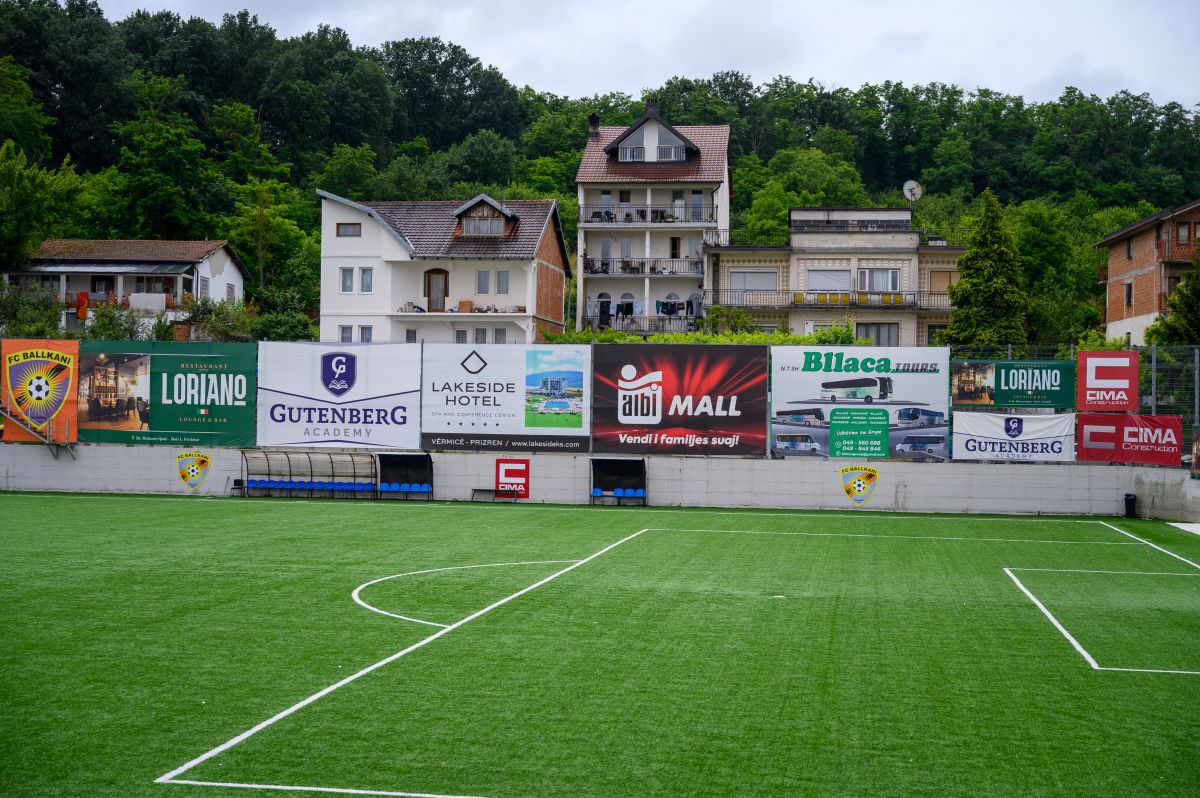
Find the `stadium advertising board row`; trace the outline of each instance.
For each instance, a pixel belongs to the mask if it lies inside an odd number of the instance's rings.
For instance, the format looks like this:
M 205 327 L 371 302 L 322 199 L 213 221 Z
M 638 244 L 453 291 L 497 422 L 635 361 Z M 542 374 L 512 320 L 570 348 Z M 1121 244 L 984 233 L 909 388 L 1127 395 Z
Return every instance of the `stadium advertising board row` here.
M 1178 416 L 1148 416 L 1129 414 L 1074 413 L 1049 415 L 1011 415 L 971 412 L 955 412 L 953 422 L 953 460 L 1029 462 L 1099 461 L 1174 466 L 1180 466 L 1182 453 L 1182 419 Z
M 951 402 L 956 407 L 1040 408 L 1076 409 L 1083 411 L 1133 412 L 1138 408 L 1138 352 L 1079 352 L 1077 373 L 1075 361 L 1008 361 L 974 360 L 954 361 L 951 366 Z

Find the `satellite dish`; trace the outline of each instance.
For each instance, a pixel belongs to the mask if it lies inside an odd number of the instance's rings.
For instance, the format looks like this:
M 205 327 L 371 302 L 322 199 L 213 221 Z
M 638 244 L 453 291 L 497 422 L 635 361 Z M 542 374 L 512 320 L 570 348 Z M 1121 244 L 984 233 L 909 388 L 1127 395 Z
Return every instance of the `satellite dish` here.
M 903 195 L 911 202 L 917 201 L 923 195 L 923 190 L 920 184 L 915 180 L 908 180 L 903 184 L 902 191 Z

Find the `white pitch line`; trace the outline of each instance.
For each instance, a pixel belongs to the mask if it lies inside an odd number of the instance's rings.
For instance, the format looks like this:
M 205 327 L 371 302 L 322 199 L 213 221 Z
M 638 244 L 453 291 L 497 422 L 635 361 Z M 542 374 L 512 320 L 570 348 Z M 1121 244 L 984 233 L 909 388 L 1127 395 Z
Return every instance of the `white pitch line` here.
M 1102 666 L 1096 670 L 1109 671 L 1145 673 L 1176 674 L 1183 675 L 1200 675 L 1200 671 L 1164 669 L 1134 668 L 1106 667 Z
M 1077 541 L 968 537 L 909 535 L 897 535 L 852 533 L 740 530 L 708 529 L 696 528 L 650 528 L 650 531 L 701 532 L 779 536 L 831 537 L 846 538 L 891 539 L 948 541 L 1029 543 L 1046 544 L 1082 544 L 1116 546 L 1132 546 L 1138 544 L 1120 541 Z
M 1099 523 L 1132 539 L 1157 550 L 1200 570 L 1200 565 L 1195 562 L 1175 553 L 1106 522 L 1100 521 Z
M 560 564 L 577 562 L 573 560 L 555 560 L 553 561 L 537 561 L 494 563 L 436 568 L 403 573 L 379 578 L 360 585 L 353 590 L 351 596 L 356 603 L 369 610 L 390 617 L 421 624 L 445 628 L 450 625 L 433 622 L 388 612 L 373 606 L 361 599 L 360 591 L 377 583 L 408 576 L 457 570 L 542 564 Z
M 175 778 L 202 763 L 237 745 L 252 736 L 342 687 L 420 648 L 507 603 L 540 587 L 604 554 L 622 544 L 643 534 L 648 529 L 641 529 L 573 563 L 565 568 L 487 606 L 411 645 L 313 694 L 229 740 L 156 779 L 156 783 L 172 783 Z
M 166 783 L 194 786 L 204 786 L 283 791 L 372 796 L 383 796 L 391 798 L 481 798 L 477 796 L 459 796 L 442 794 L 342 788 L 264 784 L 186 780 L 172 780 Z
M 1093 669 L 1099 670 L 1101 668 L 1096 661 L 1066 629 L 1033 593 L 1028 590 L 1009 568 L 1002 569 L 1018 587 L 1035 605 L 1053 625 L 1070 643 Z
M 1200 573 L 1162 572 L 1152 572 L 1109 570 L 1077 569 L 1031 568 L 1011 568 L 1012 571 L 1022 571 L 1062 573 L 1090 573 L 1101 574 L 1134 575 L 1177 576 L 1186 577 L 1200 577 Z

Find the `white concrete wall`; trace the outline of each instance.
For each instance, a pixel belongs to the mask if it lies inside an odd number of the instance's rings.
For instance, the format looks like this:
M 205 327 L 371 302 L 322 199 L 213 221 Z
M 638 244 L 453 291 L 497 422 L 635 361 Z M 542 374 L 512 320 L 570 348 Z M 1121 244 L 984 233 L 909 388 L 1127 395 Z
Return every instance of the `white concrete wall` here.
M 1200 522 L 1200 480 L 1191 480 L 1185 470 L 1103 465 L 1002 465 L 963 463 L 916 463 L 871 461 L 880 473 L 877 489 L 862 510 L 966 513 L 1123 515 L 1123 494 L 1136 493 L 1141 516 Z M 854 509 L 841 489 L 840 469 L 855 462 L 796 458 L 782 460 L 682 457 L 647 457 L 648 495 L 651 505 L 842 510 Z M 175 456 L 186 450 L 168 447 L 78 446 L 76 461 L 63 452 L 56 461 L 41 445 L 0 444 L 0 490 L 36 490 L 84 492 L 191 494 L 175 472 Z M 473 488 L 493 488 L 495 461 L 498 457 L 528 457 L 531 462 L 531 502 L 587 504 L 590 487 L 590 457 L 581 455 L 441 453 L 433 455 L 435 499 L 469 500 Z M 210 474 L 198 495 L 228 495 L 234 479 L 241 477 L 242 457 L 238 450 L 200 448 L 214 458 Z
M 1149 313 L 1118 320 L 1109 320 L 1104 331 L 1108 339 L 1123 339 L 1128 334 L 1132 345 L 1140 346 L 1145 345 L 1145 334 L 1147 329 L 1160 317 L 1160 313 Z

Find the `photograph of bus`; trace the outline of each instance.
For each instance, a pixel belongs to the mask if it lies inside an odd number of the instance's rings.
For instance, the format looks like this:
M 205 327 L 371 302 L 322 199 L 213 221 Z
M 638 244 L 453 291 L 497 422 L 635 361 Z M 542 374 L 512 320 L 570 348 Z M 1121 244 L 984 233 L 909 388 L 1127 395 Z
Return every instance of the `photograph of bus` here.
M 781 455 L 822 455 L 821 446 L 810 434 L 804 433 L 793 434 L 782 433 L 775 435 L 775 450 Z
M 897 420 L 900 425 L 909 427 L 928 426 L 938 426 L 945 425 L 945 413 L 938 411 L 914 407 L 908 407 L 897 410 Z
M 863 377 L 859 378 L 829 381 L 821 383 L 821 399 L 833 402 L 840 400 L 860 400 L 866 403 L 871 403 L 876 400 L 885 401 L 891 394 L 893 390 L 893 380 L 889 377 Z
M 933 458 L 946 459 L 948 454 L 946 442 L 947 440 L 944 434 L 930 435 L 906 435 L 896 448 L 897 454 L 922 455 Z
M 823 409 L 810 407 L 784 410 L 776 413 L 775 423 L 809 426 L 817 425 L 825 421 L 825 415 Z

